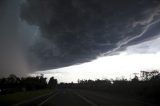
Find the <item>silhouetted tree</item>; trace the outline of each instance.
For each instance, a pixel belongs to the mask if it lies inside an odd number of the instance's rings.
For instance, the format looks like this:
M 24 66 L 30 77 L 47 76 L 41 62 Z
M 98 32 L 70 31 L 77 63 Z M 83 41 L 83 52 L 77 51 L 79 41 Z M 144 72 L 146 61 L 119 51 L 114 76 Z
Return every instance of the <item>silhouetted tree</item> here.
M 140 72 L 141 76 L 139 80 L 138 75 L 137 77 L 138 73 L 134 74 L 135 75 L 133 79 L 131 79 L 131 81 L 124 78 L 122 78 L 114 80 L 106 80 L 108 79 L 102 80 L 99 79 L 95 80 L 78 80 L 78 83 L 62 83 L 57 87 L 64 88 L 72 88 L 81 89 L 94 90 L 101 91 L 118 94 L 126 95 L 130 95 L 134 96 L 143 97 L 149 98 L 153 100 L 159 104 L 160 104 L 159 99 L 160 101 L 160 75 L 159 71 L 155 70 L 154 70 L 150 72 L 144 71 L 142 71 Z
M 19 91 L 33 90 L 44 89 L 48 87 L 47 84 L 46 78 L 43 77 L 43 73 L 41 76 L 31 77 L 19 78 L 16 76 L 12 74 L 10 75 L 8 76 L 10 77 L 5 78 L 1 78 L 0 81 L 0 94 L 5 94 L 14 92 Z M 53 84 L 54 86 L 56 82 L 57 85 L 57 80 L 55 79 L 54 79 Z
M 48 84 L 49 88 L 55 88 L 57 85 L 57 79 L 54 79 L 54 77 L 51 77 L 49 80 Z
M 132 80 L 132 82 L 138 82 L 139 80 L 138 76 L 136 74 Z

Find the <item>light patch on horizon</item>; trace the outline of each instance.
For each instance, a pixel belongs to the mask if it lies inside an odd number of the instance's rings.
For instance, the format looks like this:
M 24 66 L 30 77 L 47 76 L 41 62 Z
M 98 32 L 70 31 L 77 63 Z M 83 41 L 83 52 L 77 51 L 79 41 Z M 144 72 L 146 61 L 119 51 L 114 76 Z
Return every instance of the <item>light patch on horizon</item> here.
M 154 39 L 149 41 L 143 42 L 139 44 L 132 46 L 128 47 L 126 51 L 127 53 L 131 54 L 136 53 L 143 54 L 147 54 L 160 52 L 160 37 L 158 37 Z
M 159 38 L 149 41 L 136 45 L 128 47 L 125 51 L 121 52 L 117 55 L 108 56 L 104 57 L 101 57 L 91 62 L 86 63 L 63 68 L 56 69 L 45 71 L 40 71 L 35 73 L 38 74 L 43 73 L 46 77 L 50 78 L 49 77 L 53 76 L 58 79 L 59 82 L 77 82 L 78 79 L 94 79 L 92 80 L 99 79 L 113 79 L 125 77 L 125 78 L 130 79 L 132 76 L 133 78 L 133 73 L 138 73 L 142 70 L 148 70 L 148 71 L 156 69 L 160 69 L 160 44 L 160 38 Z

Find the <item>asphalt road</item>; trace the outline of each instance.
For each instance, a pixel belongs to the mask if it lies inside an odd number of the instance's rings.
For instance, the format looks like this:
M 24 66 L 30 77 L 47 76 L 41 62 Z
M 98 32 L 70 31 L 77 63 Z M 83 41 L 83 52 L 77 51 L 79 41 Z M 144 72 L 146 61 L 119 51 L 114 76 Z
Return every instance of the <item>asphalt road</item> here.
M 140 101 L 132 98 L 119 96 L 107 94 L 107 93 L 94 92 L 92 91 L 80 90 L 62 89 L 60 90 L 58 90 L 54 93 L 52 95 L 46 96 L 37 100 L 34 100 L 24 104 L 19 105 L 22 106 L 156 106 L 156 105 Z
M 69 90 L 59 90 L 56 95 L 50 98 L 49 99 L 49 100 L 44 103 L 43 102 L 41 106 L 92 106 L 84 100 L 78 96 L 73 91 Z

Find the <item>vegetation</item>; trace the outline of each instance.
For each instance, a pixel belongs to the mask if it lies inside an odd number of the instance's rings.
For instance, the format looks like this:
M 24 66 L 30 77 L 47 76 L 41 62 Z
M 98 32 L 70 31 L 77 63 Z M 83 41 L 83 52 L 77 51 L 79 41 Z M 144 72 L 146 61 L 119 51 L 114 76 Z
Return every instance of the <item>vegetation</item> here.
M 77 89 L 78 88 L 83 89 L 94 90 L 101 91 L 118 94 L 129 95 L 130 95 L 147 99 L 147 100 L 151 100 L 152 102 L 160 104 L 159 99 L 160 101 L 160 73 L 156 70 L 154 70 L 150 72 L 145 71 L 141 71 L 140 76 L 139 78 L 136 73 L 135 76 L 133 79 L 129 80 L 122 78 L 124 79 L 108 80 L 109 79 L 102 80 L 96 79 L 98 80 L 78 80 L 78 83 L 63 83 L 59 84 L 59 87 L 62 88 L 73 88 Z
M 159 99 L 160 101 L 160 75 L 159 71 L 155 70 L 154 70 L 150 72 L 145 71 L 141 71 L 139 78 L 135 72 L 134 75 L 135 75 L 133 79 L 129 80 L 122 78 L 123 79 L 110 80 L 106 79 L 102 80 L 99 79 L 95 80 L 78 80 L 78 83 L 62 83 L 58 84 L 58 88 L 65 88 L 80 89 L 95 90 L 100 91 L 117 94 L 129 95 L 142 98 L 142 97 L 146 99 L 147 100 L 152 100 L 152 102 L 160 104 Z M 52 89 L 56 88 L 57 84 L 57 80 L 52 77 L 50 79 L 48 83 L 47 84 L 46 78 L 43 77 L 43 75 L 34 77 L 19 78 L 14 75 L 11 75 L 7 78 L 1 78 L 0 81 L 0 102 L 11 101 L 11 103 L 19 101 L 45 93 L 47 91 L 38 91 L 41 89 Z
M 46 94 L 52 91 L 53 90 L 47 89 L 43 90 L 39 90 L 33 91 L 19 92 L 14 93 L 10 94 L 2 95 L 0 97 L 0 103 L 1 105 L 5 105 L 6 106 L 15 104 L 25 100 L 32 99 L 30 98 L 36 97 L 41 95 Z
M 7 78 L 1 78 L 0 81 L 0 94 L 3 95 L 16 92 L 21 91 L 29 91 L 42 89 L 51 88 L 55 88 L 57 84 L 57 80 L 55 79 L 53 78 L 55 77 L 51 77 L 49 83 L 47 83 L 46 78 L 43 77 L 43 75 L 34 77 L 19 78 L 14 75 L 11 75 Z
M 50 78 L 49 83 L 47 83 L 46 78 L 43 77 L 43 75 L 34 77 L 18 78 L 18 77 L 14 75 L 11 75 L 7 78 L 1 78 L 0 81 L 0 104 L 3 105 L 9 105 L 17 103 L 22 101 L 25 100 L 38 96 L 51 92 L 56 86 L 57 84 L 57 80 L 52 77 Z

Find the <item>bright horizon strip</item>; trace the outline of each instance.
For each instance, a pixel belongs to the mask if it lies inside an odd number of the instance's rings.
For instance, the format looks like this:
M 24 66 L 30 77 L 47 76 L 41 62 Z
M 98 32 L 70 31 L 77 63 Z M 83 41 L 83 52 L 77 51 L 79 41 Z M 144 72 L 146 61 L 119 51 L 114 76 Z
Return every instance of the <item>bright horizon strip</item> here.
M 100 57 L 97 59 L 90 62 L 85 63 L 57 69 L 53 69 L 44 71 L 39 71 L 33 74 L 44 74 L 44 76 L 48 78 L 52 76 L 53 76 L 58 79 L 58 82 L 77 82 L 78 79 L 82 80 L 83 79 L 90 79 L 94 80 L 99 79 L 112 79 L 121 78 L 123 77 L 128 79 L 133 78 L 133 73 L 140 73 L 141 70 L 145 71 L 160 70 L 160 37 L 149 41 L 148 41 L 126 48 L 126 50 L 119 53 L 120 54 L 110 56 Z
M 50 70 L 41 72 L 37 72 L 37 74 L 39 73 L 43 73 L 45 76 L 46 77 L 50 78 L 49 77 L 53 76 L 58 79 L 59 82 L 77 82 L 78 79 L 82 80 L 83 79 L 93 79 L 91 80 L 100 79 L 112 79 L 121 78 L 123 77 L 129 79 L 132 77 L 133 73 L 138 73 L 143 70 L 147 70 L 148 71 L 156 69 L 160 69 L 160 52 L 159 52 L 155 54 L 128 54 L 125 52 L 123 52 L 118 55 L 110 56 L 109 56 L 98 58 L 98 59 L 91 62 L 85 63 L 80 65 L 76 65 L 68 67 L 57 69 Z

